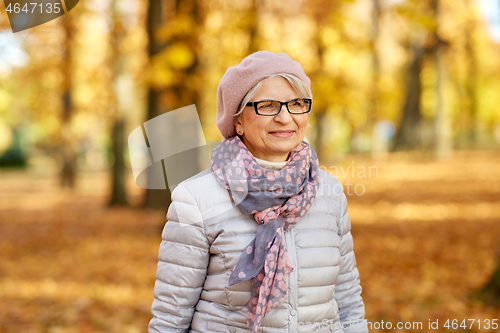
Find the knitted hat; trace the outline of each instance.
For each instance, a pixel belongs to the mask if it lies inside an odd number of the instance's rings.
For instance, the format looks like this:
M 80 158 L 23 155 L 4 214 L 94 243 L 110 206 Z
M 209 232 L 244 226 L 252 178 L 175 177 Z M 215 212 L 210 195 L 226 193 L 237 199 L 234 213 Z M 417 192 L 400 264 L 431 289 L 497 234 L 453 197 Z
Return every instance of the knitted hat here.
M 271 75 L 281 73 L 286 73 L 294 75 L 304 82 L 310 91 L 311 81 L 306 75 L 300 63 L 293 60 L 286 53 L 275 53 L 268 51 L 259 51 L 244 58 L 240 64 L 229 68 L 220 81 L 217 92 L 217 119 L 216 123 L 222 135 L 226 138 L 232 137 L 236 135 L 234 124 L 234 116 L 237 112 L 241 102 L 244 97 L 251 88 L 260 81 Z

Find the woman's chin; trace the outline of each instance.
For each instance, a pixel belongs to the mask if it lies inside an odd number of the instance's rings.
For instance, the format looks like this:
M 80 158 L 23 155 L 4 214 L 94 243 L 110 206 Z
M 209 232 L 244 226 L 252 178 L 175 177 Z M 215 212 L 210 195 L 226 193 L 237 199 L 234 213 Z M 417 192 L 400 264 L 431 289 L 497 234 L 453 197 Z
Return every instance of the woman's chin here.
M 280 149 L 290 148 L 290 150 L 293 150 L 299 143 L 300 145 L 301 140 L 298 140 L 297 136 L 294 135 L 294 136 L 286 138 L 271 136 L 272 140 L 272 141 L 276 146 L 282 148 Z
M 279 161 L 286 161 L 290 152 L 297 146 L 292 143 L 290 144 L 278 144 L 274 147 L 271 147 L 274 149 L 270 149 L 270 152 L 272 152 L 272 156 L 278 157 L 279 155 Z M 267 159 L 270 160 L 272 159 Z

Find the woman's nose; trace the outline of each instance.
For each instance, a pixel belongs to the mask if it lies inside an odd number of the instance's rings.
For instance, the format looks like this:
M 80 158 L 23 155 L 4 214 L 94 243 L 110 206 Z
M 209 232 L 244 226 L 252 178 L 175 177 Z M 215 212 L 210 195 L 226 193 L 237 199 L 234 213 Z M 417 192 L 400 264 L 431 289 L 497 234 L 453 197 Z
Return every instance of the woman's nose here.
M 275 121 L 283 123 L 289 123 L 292 119 L 291 115 L 288 111 L 286 105 L 282 105 L 280 111 L 275 117 Z

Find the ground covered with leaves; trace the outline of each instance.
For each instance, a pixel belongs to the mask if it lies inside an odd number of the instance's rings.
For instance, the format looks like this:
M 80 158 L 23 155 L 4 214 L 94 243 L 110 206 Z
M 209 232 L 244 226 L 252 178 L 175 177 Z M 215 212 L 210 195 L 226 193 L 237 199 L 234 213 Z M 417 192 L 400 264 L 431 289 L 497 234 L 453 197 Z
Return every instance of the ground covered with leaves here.
M 368 320 L 373 331 L 416 332 L 447 332 L 451 331 L 493 332 L 491 320 L 500 318 L 500 309 L 487 307 L 469 296 L 485 283 L 495 268 L 500 236 L 500 156 L 497 152 L 455 152 L 450 160 L 438 161 L 429 156 L 412 154 L 393 154 L 383 161 L 356 156 L 346 157 L 338 164 L 324 167 L 344 184 L 348 198 L 354 243 Z M 17 171 L 0 169 L 0 332 L 70 332 L 146 332 L 149 321 L 160 236 L 166 212 L 138 209 L 141 191 L 129 181 L 131 208 L 107 208 L 110 176 L 106 173 L 80 173 L 75 190 L 61 189 L 53 172 L 45 170 Z M 429 330 L 429 323 L 437 322 L 437 329 Z

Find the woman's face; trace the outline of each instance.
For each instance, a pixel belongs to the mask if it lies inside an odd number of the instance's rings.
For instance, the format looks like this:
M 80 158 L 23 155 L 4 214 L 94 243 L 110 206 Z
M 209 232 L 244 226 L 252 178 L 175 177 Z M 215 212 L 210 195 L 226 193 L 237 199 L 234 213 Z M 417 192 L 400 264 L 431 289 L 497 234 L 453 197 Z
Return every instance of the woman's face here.
M 291 115 L 284 104 L 279 114 L 274 116 L 267 116 L 257 115 L 253 107 L 246 107 L 237 121 L 235 126 L 237 132 L 242 131 L 242 139 L 246 146 L 253 155 L 260 159 L 276 162 L 282 162 L 287 160 L 289 152 L 299 145 L 303 140 L 308 120 L 308 113 L 304 114 Z M 285 78 L 277 76 L 262 81 L 261 87 L 254 97 L 252 98 L 252 102 L 264 100 L 275 100 L 285 102 L 299 97 L 295 91 Z

